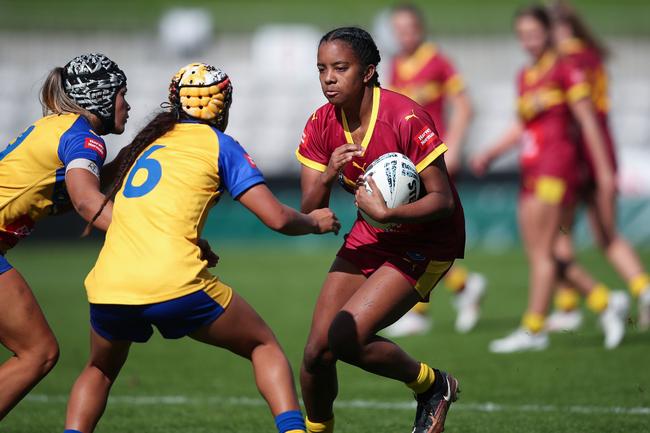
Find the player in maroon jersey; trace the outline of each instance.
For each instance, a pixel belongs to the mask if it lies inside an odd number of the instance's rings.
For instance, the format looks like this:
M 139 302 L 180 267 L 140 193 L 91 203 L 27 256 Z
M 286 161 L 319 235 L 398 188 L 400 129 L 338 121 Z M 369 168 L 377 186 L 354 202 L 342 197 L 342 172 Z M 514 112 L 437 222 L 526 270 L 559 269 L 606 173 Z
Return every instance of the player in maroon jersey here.
M 404 382 L 415 392 L 419 404 L 413 432 L 442 432 L 447 409 L 456 396 L 458 381 L 450 375 L 415 360 L 394 343 L 377 335 L 380 330 L 394 322 L 418 302 L 427 299 L 430 292 L 457 258 L 463 258 L 465 238 L 463 210 L 454 187 L 450 182 L 442 155 L 448 149 L 438 136 L 432 120 L 425 110 L 408 98 L 380 87 L 376 70 L 380 57 L 374 42 L 368 33 L 358 28 L 340 28 L 323 35 L 318 50 L 318 68 L 322 91 L 329 102 L 317 110 L 309 117 L 296 155 L 301 163 L 302 210 L 326 207 L 332 187 L 337 179 L 354 195 L 357 206 L 377 221 L 395 223 L 395 229 L 385 231 L 374 227 L 358 216 L 336 257 L 319 295 L 301 369 L 301 381 L 309 432 L 333 432 L 333 403 L 337 393 L 336 361 L 340 360 L 381 376 Z M 357 181 L 371 161 L 388 152 L 402 152 L 414 162 L 421 178 L 422 194 L 418 201 L 389 210 L 375 187 L 370 195 L 362 188 L 356 189 Z
M 548 336 L 543 326 L 556 279 L 569 277 L 555 256 L 554 247 L 561 233 L 560 228 L 564 209 L 575 204 L 580 179 L 578 173 L 579 154 L 573 134 L 574 119 L 578 124 L 587 144 L 595 157 L 598 188 L 605 196 L 613 187 L 613 171 L 607 161 L 604 142 L 591 101 L 589 84 L 583 71 L 569 60 L 558 55 L 552 42 L 550 17 L 542 6 L 523 8 L 517 15 L 515 25 L 518 37 L 523 48 L 532 57 L 532 64 L 522 70 L 517 79 L 519 120 L 508 131 L 495 146 L 474 160 L 475 171 L 481 175 L 495 158 L 522 141 L 523 147 L 520 158 L 522 180 L 519 207 L 519 220 L 522 238 L 530 265 L 529 286 L 529 303 L 520 328 L 505 338 L 493 341 L 490 346 L 490 351 L 503 353 L 525 350 L 543 350 L 548 344 Z M 594 285 L 588 289 L 588 304 L 601 315 L 606 347 L 615 347 L 623 337 L 625 315 L 627 311 L 627 297 L 621 292 L 609 292 L 604 286 Z
M 426 40 L 426 26 L 422 12 L 417 6 L 410 4 L 400 4 L 393 8 L 391 20 L 395 36 L 401 50 L 391 61 L 390 89 L 408 96 L 423 107 L 431 116 L 440 136 L 450 149 L 445 154 L 445 162 L 449 173 L 453 179 L 460 169 L 462 156 L 462 147 L 472 114 L 471 103 L 462 78 L 449 58 L 433 43 Z M 458 332 L 469 332 L 478 322 L 480 311 L 480 302 L 485 292 L 487 281 L 483 275 L 476 272 L 469 272 L 466 267 L 455 265 L 445 276 L 443 283 L 455 295 L 453 303 L 457 311 L 455 327 Z M 399 320 L 384 331 L 386 336 L 395 337 L 425 333 L 431 326 L 427 303 L 419 303 Z
M 617 229 L 616 218 L 616 191 L 604 202 L 599 203 L 596 199 L 596 184 L 594 161 L 584 139 L 579 139 L 583 175 L 580 199 L 587 205 L 588 215 L 596 241 L 620 276 L 627 282 L 630 292 L 638 298 L 639 310 L 638 326 L 642 329 L 648 329 L 650 325 L 650 278 L 634 249 Z M 609 126 L 608 116 L 609 112 L 608 79 L 604 64 L 607 56 L 607 50 L 592 33 L 573 8 L 565 1 L 557 1 L 549 8 L 553 19 L 554 35 L 560 54 L 568 58 L 585 71 L 592 90 L 592 100 L 597 114 L 597 118 L 607 146 L 607 159 L 613 170 L 617 170 L 616 150 Z M 581 314 L 578 308 L 577 296 L 562 290 L 556 296 L 556 305 L 560 308 L 548 318 L 553 329 L 574 329 L 580 324 Z M 573 264 L 574 253 L 571 236 L 562 236 L 557 246 L 557 253 L 567 263 L 569 272 Z M 562 226 L 572 227 L 575 209 L 571 209 Z

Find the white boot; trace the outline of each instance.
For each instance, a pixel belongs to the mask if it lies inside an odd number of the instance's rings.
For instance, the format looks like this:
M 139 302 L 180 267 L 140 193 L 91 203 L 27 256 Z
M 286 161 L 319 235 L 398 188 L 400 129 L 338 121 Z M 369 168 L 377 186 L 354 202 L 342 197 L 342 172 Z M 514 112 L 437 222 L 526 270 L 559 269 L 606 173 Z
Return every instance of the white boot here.
M 540 351 L 546 349 L 548 346 L 549 342 L 547 333 L 544 331 L 534 334 L 524 328 L 520 328 L 503 338 L 492 341 L 489 346 L 489 350 L 494 353 L 510 353 L 524 351 Z
M 391 338 L 408 336 L 413 335 L 421 335 L 427 333 L 431 327 L 432 323 L 431 319 L 428 316 L 411 311 L 409 311 L 397 321 L 388 327 L 383 332 L 383 334 Z
M 474 273 L 470 273 L 467 278 L 464 289 L 455 296 L 454 303 L 457 313 L 455 324 L 455 329 L 460 333 L 466 333 L 474 328 L 480 316 L 480 304 L 486 290 L 487 284 L 486 278 L 482 274 Z
M 629 299 L 626 293 L 619 291 L 612 291 L 609 296 L 607 308 L 600 314 L 600 325 L 605 335 L 605 340 L 604 345 L 606 349 L 613 349 L 619 345 L 625 333 L 625 326 L 629 309 Z
M 556 310 L 547 318 L 545 328 L 549 332 L 566 332 L 575 331 L 580 328 L 583 318 L 582 312 L 578 309 L 568 311 L 564 311 Z

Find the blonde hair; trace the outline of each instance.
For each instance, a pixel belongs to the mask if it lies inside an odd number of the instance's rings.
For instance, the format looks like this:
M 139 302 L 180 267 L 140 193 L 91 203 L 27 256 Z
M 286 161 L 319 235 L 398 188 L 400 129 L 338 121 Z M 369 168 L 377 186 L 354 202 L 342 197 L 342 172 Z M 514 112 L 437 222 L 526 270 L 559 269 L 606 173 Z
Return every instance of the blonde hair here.
M 72 113 L 81 115 L 90 120 L 94 115 L 89 111 L 76 104 L 66 93 L 63 84 L 63 74 L 64 68 L 57 67 L 51 70 L 41 88 L 40 99 L 43 115 Z

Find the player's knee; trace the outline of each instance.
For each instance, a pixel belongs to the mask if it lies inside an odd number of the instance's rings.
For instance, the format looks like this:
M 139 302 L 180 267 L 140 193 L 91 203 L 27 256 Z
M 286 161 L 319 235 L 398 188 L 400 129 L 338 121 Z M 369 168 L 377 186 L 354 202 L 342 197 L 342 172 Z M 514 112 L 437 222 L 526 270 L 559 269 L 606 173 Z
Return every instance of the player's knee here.
M 334 319 L 329 329 L 328 336 L 328 342 L 330 349 L 336 358 L 349 363 L 353 363 L 358 359 L 361 352 L 361 345 L 359 338 L 355 321 L 349 313 L 345 312 L 341 312 Z
M 46 339 L 38 345 L 22 353 L 19 353 L 18 356 L 27 362 L 30 368 L 33 372 L 35 376 L 42 377 L 49 373 L 55 366 L 59 358 L 59 347 L 56 339 L 53 337 Z
M 308 372 L 313 374 L 324 368 L 330 368 L 335 362 L 335 357 L 326 345 L 313 342 L 308 342 L 305 348 L 303 356 L 303 368 Z

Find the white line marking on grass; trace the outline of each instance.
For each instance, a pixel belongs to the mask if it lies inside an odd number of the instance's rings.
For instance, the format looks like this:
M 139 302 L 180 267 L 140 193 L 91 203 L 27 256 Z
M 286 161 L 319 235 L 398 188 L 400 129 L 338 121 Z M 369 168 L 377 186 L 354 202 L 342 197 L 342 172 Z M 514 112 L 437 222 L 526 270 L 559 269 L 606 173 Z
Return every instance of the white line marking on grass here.
M 478 403 L 463 403 L 459 402 L 452 405 L 455 411 L 481 412 L 486 413 L 502 412 L 563 413 L 598 414 L 613 414 L 650 416 L 650 407 L 629 407 L 574 405 L 569 406 L 528 404 L 524 405 L 513 405 L 490 402 Z M 109 404 L 143 405 L 169 405 L 176 406 L 214 404 L 234 406 L 266 406 L 266 402 L 262 398 L 239 397 L 192 397 L 180 395 L 160 396 L 118 396 L 109 397 Z M 339 408 L 364 409 L 403 410 L 413 410 L 416 406 L 414 401 L 408 402 L 402 402 L 355 399 L 338 401 L 334 405 Z M 63 404 L 67 402 L 68 396 L 60 395 L 52 395 L 34 394 L 26 396 L 25 400 L 32 403 L 53 404 Z

